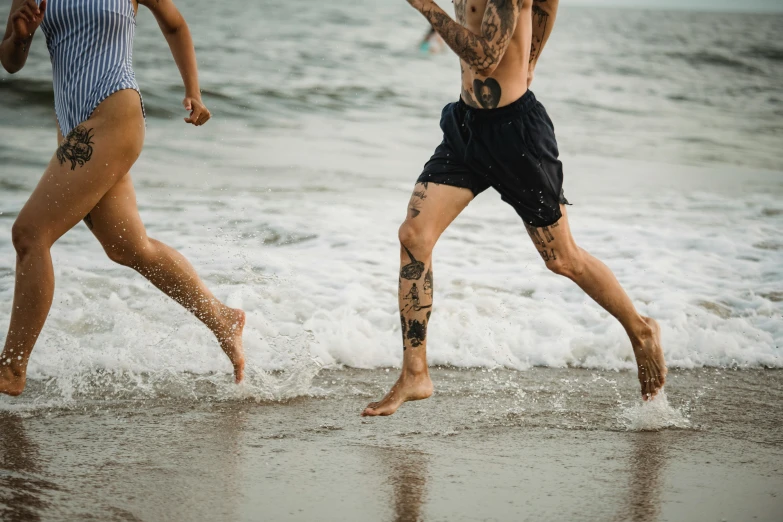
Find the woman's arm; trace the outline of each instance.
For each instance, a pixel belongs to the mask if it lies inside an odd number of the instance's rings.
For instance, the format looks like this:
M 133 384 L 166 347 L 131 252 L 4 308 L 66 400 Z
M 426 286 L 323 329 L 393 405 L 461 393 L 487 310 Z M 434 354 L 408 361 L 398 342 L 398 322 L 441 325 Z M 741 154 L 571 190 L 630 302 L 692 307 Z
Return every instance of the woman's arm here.
M 191 111 L 189 117 L 185 118 L 185 122 L 200 126 L 210 119 L 211 115 L 209 111 L 202 102 L 198 78 L 198 71 L 194 46 L 188 26 L 181 14 L 174 4 L 172 0 L 139 0 L 139 3 L 150 9 L 155 17 L 169 45 L 171 52 L 179 70 L 185 86 L 185 96 L 183 103 L 185 109 Z
M 4 36 L 0 46 L 0 61 L 5 70 L 12 74 L 18 72 L 25 65 L 34 34 L 43 20 L 46 7 L 46 0 L 42 0 L 40 8 L 34 0 L 13 0 Z

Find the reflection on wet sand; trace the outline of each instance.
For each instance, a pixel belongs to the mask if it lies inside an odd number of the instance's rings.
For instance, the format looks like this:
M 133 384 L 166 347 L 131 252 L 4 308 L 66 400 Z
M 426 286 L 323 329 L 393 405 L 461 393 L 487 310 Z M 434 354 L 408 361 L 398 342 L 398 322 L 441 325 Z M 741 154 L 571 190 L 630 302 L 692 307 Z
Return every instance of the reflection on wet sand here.
M 629 460 L 630 481 L 628 491 L 628 502 L 618 520 L 630 520 L 634 522 L 648 522 L 658 520 L 660 514 L 663 488 L 663 474 L 667 461 L 665 433 L 657 432 L 642 432 L 631 435 L 632 450 Z
M 146 443 L 144 438 L 134 438 L 132 443 L 138 445 L 131 448 L 130 455 L 145 455 L 145 459 L 138 466 L 126 465 L 121 475 L 116 477 L 134 500 L 124 501 L 121 507 L 141 519 L 186 520 L 195 517 L 205 520 L 235 520 L 239 518 L 242 478 L 239 470 L 242 459 L 242 442 L 247 416 L 244 407 L 220 407 L 207 416 L 173 416 L 173 422 L 136 423 L 135 431 L 145 431 L 146 436 L 157 441 L 153 444 Z M 146 502 L 139 504 L 135 498 L 144 498 Z
M 13 414 L 0 413 L 0 520 L 12 522 L 19 521 L 41 521 L 42 515 L 49 505 L 46 499 L 51 491 L 58 489 L 55 485 L 36 476 L 42 471 L 42 464 L 37 445 L 27 437 L 23 418 Z
M 427 454 L 418 451 L 401 448 L 377 448 L 388 474 L 388 481 L 393 489 L 394 522 L 416 522 L 424 520 L 422 513 L 426 499 L 429 463 L 429 458 Z

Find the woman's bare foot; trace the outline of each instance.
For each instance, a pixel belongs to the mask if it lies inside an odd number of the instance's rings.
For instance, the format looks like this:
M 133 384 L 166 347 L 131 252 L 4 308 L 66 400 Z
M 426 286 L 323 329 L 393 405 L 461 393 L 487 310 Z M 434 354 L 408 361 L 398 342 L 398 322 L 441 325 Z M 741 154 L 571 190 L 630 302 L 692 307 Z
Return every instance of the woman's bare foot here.
M 226 308 L 223 313 L 224 319 L 224 323 L 220 331 L 214 332 L 223 350 L 226 354 L 233 365 L 235 380 L 237 384 L 243 380 L 245 363 L 244 357 L 242 337 L 246 319 L 245 313 L 239 309 Z
M 19 372 L 14 370 L 6 364 L 0 365 L 0 393 L 18 397 L 23 391 L 26 384 L 26 372 L 23 370 Z
M 664 387 L 667 370 L 661 345 L 659 324 L 653 318 L 643 317 L 649 328 L 648 332 L 639 338 L 638 343 L 634 344 L 633 348 L 638 367 L 638 376 L 641 386 L 643 400 L 650 400 Z
M 388 393 L 381 401 L 370 403 L 363 412 L 361 416 L 385 416 L 392 415 L 404 402 L 427 399 L 433 394 L 433 385 L 428 373 L 426 371 L 414 374 L 403 369 L 399 378 Z

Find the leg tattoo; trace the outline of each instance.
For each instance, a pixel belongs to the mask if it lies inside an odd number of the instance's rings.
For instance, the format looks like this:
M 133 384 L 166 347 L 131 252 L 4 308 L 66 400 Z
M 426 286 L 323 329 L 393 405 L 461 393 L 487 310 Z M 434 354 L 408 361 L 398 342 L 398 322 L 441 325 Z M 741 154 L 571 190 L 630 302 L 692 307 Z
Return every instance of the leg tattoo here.
M 422 201 L 427 198 L 426 191 L 429 183 L 424 183 L 417 183 L 417 188 L 413 192 L 409 204 L 410 218 L 413 219 L 417 217 L 420 214 L 421 210 Z M 418 188 L 419 184 L 423 188 Z
M 88 228 L 88 229 L 92 231 L 94 227 L 92 219 L 90 214 L 88 213 L 83 219 L 84 222 Z
M 415 348 L 423 345 L 425 341 L 428 322 L 431 314 L 433 290 L 433 276 L 431 268 L 427 268 L 425 273 L 425 264 L 417 260 L 407 246 L 401 245 L 411 261 L 401 267 L 399 282 L 401 307 L 400 316 L 403 340 L 403 350 L 407 349 L 408 343 Z M 410 289 L 404 294 L 403 284 L 410 284 Z
M 79 125 L 68 134 L 56 152 L 56 157 L 62 166 L 66 161 L 70 161 L 71 165 L 71 170 L 75 170 L 77 165 L 84 166 L 91 158 L 93 152 L 92 129 L 88 129 L 81 125 Z
M 410 263 L 402 267 L 400 273 L 400 277 L 409 280 L 418 280 L 424 272 L 424 263 L 417 260 L 415 258 L 408 248 L 402 245 L 411 261 Z

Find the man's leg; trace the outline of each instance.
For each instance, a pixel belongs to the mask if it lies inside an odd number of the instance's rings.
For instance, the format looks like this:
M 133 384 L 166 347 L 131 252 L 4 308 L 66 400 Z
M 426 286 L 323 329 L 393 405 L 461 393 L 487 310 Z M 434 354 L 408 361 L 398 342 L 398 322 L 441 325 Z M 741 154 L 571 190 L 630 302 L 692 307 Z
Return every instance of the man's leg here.
M 433 294 L 432 251 L 441 234 L 474 197 L 470 189 L 431 183 L 416 183 L 409 205 L 407 217 L 399 230 L 401 266 L 399 277 L 399 302 L 403 341 L 403 365 L 400 377 L 382 401 L 370 403 L 361 415 L 366 416 L 391 415 L 406 401 L 427 399 L 432 394 L 433 388 L 428 372 L 426 357 L 426 331 L 432 308 Z
M 134 269 L 167 295 L 191 312 L 214 333 L 233 366 L 236 383 L 243 379 L 244 361 L 242 338 L 245 316 L 243 311 L 227 307 L 210 292 L 198 276 L 192 266 L 179 252 L 156 240 L 148 237 L 138 212 L 135 193 L 129 173 L 118 181 L 95 206 L 85 220 L 95 236 L 99 240 L 110 259 L 117 263 Z
M 548 227 L 536 228 L 527 226 L 528 232 L 541 256 L 550 270 L 571 279 L 601 306 L 620 321 L 631 341 L 637 363 L 642 395 L 645 400 L 654 396 L 663 387 L 667 370 L 660 341 L 660 328 L 655 320 L 640 315 L 610 269 L 604 264 L 584 250 L 577 246 L 571 234 L 565 206 L 561 205 L 562 217 L 559 221 Z

